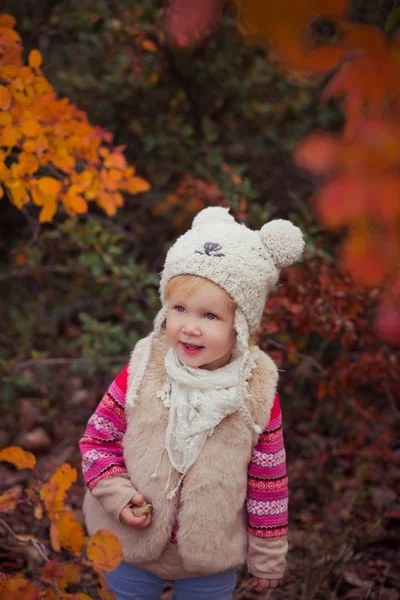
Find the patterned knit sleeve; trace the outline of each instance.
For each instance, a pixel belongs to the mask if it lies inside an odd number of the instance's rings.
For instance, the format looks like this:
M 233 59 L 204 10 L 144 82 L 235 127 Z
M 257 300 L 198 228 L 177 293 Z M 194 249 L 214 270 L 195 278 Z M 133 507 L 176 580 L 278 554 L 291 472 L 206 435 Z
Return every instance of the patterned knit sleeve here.
M 247 510 L 248 514 L 248 532 L 254 536 L 264 539 L 278 538 L 287 536 L 288 522 L 288 483 L 286 471 L 286 457 L 282 429 L 282 416 L 278 394 L 276 394 L 269 422 L 266 427 L 253 451 L 252 457 L 248 470 Z
M 125 406 L 125 399 L 127 387 L 128 367 L 127 365 L 111 384 L 95 411 L 89 420 L 85 431 L 79 443 L 82 459 L 82 469 L 84 478 L 88 488 L 91 492 L 99 482 L 111 477 L 126 474 L 127 470 L 124 461 L 123 454 L 122 439 L 126 429 Z

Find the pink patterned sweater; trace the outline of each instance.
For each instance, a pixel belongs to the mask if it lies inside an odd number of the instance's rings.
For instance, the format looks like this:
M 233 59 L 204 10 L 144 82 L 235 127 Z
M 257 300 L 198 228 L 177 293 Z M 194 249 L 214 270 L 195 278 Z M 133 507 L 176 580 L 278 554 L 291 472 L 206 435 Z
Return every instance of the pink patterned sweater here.
M 248 488 L 247 497 L 248 529 L 249 533 L 259 538 L 269 539 L 287 537 L 288 515 L 288 482 L 286 472 L 286 460 L 282 429 L 282 419 L 279 398 L 276 393 L 269 422 L 254 449 L 248 469 Z M 85 482 L 91 492 L 100 481 L 127 472 L 124 462 L 122 439 L 126 429 L 125 406 L 128 372 L 126 366 L 111 384 L 89 421 L 83 436 L 80 441 L 80 448 L 82 456 L 82 466 Z M 176 543 L 179 515 L 172 533 L 171 541 Z

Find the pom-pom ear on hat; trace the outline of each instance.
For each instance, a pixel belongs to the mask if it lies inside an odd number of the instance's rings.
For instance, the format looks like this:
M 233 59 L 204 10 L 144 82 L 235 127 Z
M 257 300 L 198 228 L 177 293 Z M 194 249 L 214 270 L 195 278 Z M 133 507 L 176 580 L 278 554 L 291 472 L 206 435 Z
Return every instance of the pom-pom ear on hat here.
M 229 214 L 229 209 L 221 207 L 207 207 L 198 213 L 194 219 L 192 225 L 192 229 L 195 229 L 204 225 L 223 222 L 228 223 L 234 223 L 235 221 L 234 217 Z
M 302 254 L 304 247 L 304 240 L 300 229 L 287 220 L 277 219 L 265 224 L 260 231 L 260 237 L 262 242 L 272 257 L 276 266 L 280 269 L 289 266 L 299 260 Z

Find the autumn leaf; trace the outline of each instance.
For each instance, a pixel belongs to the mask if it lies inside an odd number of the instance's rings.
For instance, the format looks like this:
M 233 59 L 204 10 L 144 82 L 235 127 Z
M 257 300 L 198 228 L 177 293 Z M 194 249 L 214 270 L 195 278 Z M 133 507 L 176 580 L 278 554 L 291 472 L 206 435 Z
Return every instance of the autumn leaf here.
M 57 559 L 48 562 L 43 566 L 41 576 L 42 580 L 52 584 L 56 581 L 60 591 L 66 591 L 68 585 L 78 583 L 80 575 L 80 570 L 78 565 L 74 563 L 59 563 Z
M 53 198 L 57 196 L 61 188 L 61 182 L 51 177 L 42 177 L 37 181 L 40 192 L 46 196 Z
M 16 446 L 10 446 L 0 451 L 0 461 L 11 462 L 18 470 L 27 469 L 33 469 L 36 463 L 36 458 L 32 453 L 25 451 L 21 448 Z
M 56 526 L 55 522 L 51 522 L 49 531 L 50 539 L 51 546 L 54 552 L 60 552 L 61 550 L 61 546 L 59 538 L 59 531 L 57 527 Z
M 296 146 L 294 152 L 295 159 L 298 165 L 318 175 L 327 175 L 337 168 L 339 162 L 340 144 L 338 136 L 327 133 L 313 133 L 302 139 Z
M 122 560 L 122 548 L 119 539 L 109 531 L 105 529 L 102 529 L 98 531 L 89 539 L 86 550 L 87 556 L 93 563 L 93 568 L 98 571 L 104 571 L 108 572 L 114 570 L 119 565 Z
M 66 492 L 69 488 L 77 479 L 77 471 L 68 464 L 67 463 L 63 463 L 50 478 L 49 482 L 42 486 L 40 492 L 40 496 L 44 503 L 50 519 L 56 519 L 61 517 L 61 514 L 64 510 L 64 501 Z
M 30 52 L 28 60 L 29 66 L 35 69 L 39 69 L 42 63 L 42 56 L 40 52 L 40 51 L 34 49 Z
M 3 110 L 8 110 L 10 107 L 12 99 L 11 93 L 9 92 L 8 88 L 1 84 L 0 89 L 0 109 Z
M 0 496 L 0 512 L 9 512 L 13 510 L 17 504 L 19 494 L 17 489 L 14 488 L 9 490 Z
M 35 584 L 31 583 L 21 575 L 15 575 L 0 581 L 0 594 L 1 600 L 38 600 L 42 589 L 38 587 Z
M 39 215 L 39 222 L 43 223 L 44 222 L 51 222 L 57 210 L 57 203 L 55 199 L 51 198 L 45 202 L 41 211 Z
M 15 27 L 16 23 L 16 19 L 12 16 L 8 14 L 0 14 L 0 27 L 3 28 L 8 28 L 12 29 Z
M 58 537 L 60 545 L 64 548 L 77 555 L 82 549 L 86 542 L 86 538 L 82 526 L 77 521 L 73 513 L 67 511 L 63 513 L 61 517 L 55 522 L 55 527 L 57 528 L 59 535 Z

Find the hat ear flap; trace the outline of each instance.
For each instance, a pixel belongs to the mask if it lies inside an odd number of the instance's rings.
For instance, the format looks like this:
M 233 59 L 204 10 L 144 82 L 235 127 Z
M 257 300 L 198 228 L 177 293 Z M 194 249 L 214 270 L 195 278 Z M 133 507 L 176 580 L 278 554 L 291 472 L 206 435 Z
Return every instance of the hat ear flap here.
M 265 224 L 260 231 L 260 237 L 262 242 L 273 259 L 276 267 L 280 269 L 289 266 L 299 260 L 302 254 L 305 244 L 301 230 L 297 226 L 293 225 L 289 220 L 277 219 Z

